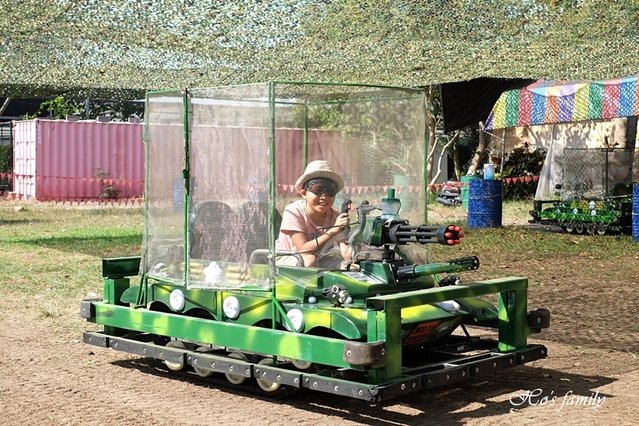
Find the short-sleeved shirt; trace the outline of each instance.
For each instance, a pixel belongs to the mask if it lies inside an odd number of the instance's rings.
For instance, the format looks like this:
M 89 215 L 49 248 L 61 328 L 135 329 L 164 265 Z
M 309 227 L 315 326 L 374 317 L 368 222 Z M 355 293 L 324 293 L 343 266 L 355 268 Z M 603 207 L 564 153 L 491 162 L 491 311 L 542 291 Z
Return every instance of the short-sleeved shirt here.
M 306 200 L 298 200 L 288 205 L 283 212 L 281 226 L 276 246 L 277 250 L 297 251 L 290 235 L 285 234 L 281 231 L 298 232 L 304 232 L 308 242 L 323 234 L 335 223 L 339 214 L 337 210 L 331 208 L 327 213 L 323 224 L 318 224 L 314 223 L 306 211 Z M 335 236 L 323 247 L 322 252 L 328 251 L 334 247 L 336 243 L 345 239 L 343 232 L 341 232 Z

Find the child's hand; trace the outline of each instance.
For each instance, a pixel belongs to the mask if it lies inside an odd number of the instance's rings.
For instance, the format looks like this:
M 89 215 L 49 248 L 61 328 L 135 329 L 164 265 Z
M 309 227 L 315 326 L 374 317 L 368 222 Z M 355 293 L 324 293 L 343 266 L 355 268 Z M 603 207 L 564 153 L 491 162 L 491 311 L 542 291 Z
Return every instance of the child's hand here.
M 347 213 L 343 213 L 338 216 L 334 226 L 338 228 L 339 228 L 340 231 L 346 228 L 350 223 L 350 219 L 348 214 Z

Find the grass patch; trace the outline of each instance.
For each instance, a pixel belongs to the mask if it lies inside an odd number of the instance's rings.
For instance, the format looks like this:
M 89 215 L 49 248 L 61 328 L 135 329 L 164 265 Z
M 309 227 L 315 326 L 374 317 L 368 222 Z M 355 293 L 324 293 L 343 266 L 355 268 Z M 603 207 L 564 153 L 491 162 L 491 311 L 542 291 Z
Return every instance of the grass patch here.
M 74 304 L 87 292 L 101 292 L 101 257 L 140 255 L 143 230 L 143 213 L 141 208 L 117 208 L 100 206 L 95 208 L 77 207 L 73 208 L 43 203 L 33 203 L 24 208 L 16 203 L 4 202 L 0 204 L 0 249 L 4 255 L 0 265 L 0 294 L 27 295 L 31 296 L 46 295 L 48 299 L 41 301 L 38 308 L 44 318 L 59 318 L 65 310 L 59 301 L 72 299 Z
M 0 207 L 0 244 L 10 244 L 40 246 L 63 251 L 85 253 L 96 256 L 105 256 L 115 251 L 130 253 L 135 250 L 138 254 L 143 232 L 143 214 L 141 208 L 116 208 L 72 209 L 53 206 L 44 207 L 40 205 L 34 205 L 39 207 L 20 210 L 6 206 Z

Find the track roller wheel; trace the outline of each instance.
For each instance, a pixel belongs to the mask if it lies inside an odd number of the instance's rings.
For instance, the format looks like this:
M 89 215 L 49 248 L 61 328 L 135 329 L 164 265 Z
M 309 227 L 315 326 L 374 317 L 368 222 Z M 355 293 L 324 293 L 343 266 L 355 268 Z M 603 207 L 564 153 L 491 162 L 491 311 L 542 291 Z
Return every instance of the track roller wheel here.
M 571 223 L 566 223 L 564 228 L 567 233 L 572 233 L 574 230 L 574 225 Z
M 281 383 L 271 381 L 266 379 L 262 379 L 258 377 L 256 377 L 257 384 L 264 392 L 268 393 L 272 393 L 278 391 L 282 387 Z M 263 365 L 273 365 L 273 359 L 269 357 L 261 359 L 258 364 Z
M 230 373 L 225 373 L 226 379 L 232 384 L 236 385 L 240 385 L 246 382 L 248 378 L 241 375 Z M 247 356 L 240 352 L 232 352 L 227 356 L 230 358 L 243 360 L 247 360 Z
M 311 368 L 312 366 L 312 362 L 308 361 L 299 360 L 291 359 L 291 363 L 296 369 L 301 370 L 307 370 Z
M 594 235 L 595 231 L 595 226 L 594 224 L 590 224 L 586 226 L 586 230 L 589 235 Z
M 205 378 L 211 377 L 214 373 L 214 371 L 196 366 L 197 365 L 192 365 L 193 369 L 198 376 Z M 196 352 L 203 353 L 211 352 L 212 351 L 210 347 L 205 346 L 201 346 L 196 349 Z
M 604 235 L 606 232 L 606 225 L 602 224 L 596 226 L 596 231 L 598 235 Z
M 575 231 L 579 234 L 583 234 L 585 229 L 584 225 L 580 223 L 579 223 L 575 225 Z
M 164 362 L 167 367 L 172 371 L 179 371 L 183 370 L 185 366 L 185 362 L 173 362 L 166 360 Z M 164 346 L 168 348 L 185 349 L 185 345 L 182 341 L 176 340 L 171 340 Z

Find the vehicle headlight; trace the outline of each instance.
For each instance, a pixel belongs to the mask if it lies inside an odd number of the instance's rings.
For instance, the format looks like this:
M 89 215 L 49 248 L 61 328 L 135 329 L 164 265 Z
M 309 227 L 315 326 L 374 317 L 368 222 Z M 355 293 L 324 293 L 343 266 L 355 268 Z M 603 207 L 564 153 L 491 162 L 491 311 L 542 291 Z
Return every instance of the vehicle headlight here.
M 304 316 L 302 311 L 298 309 L 292 309 L 287 312 L 287 316 L 292 324 L 296 332 L 302 331 L 304 327 Z M 289 328 L 288 324 L 285 323 L 288 330 Z
M 178 289 L 175 289 L 170 293 L 169 298 L 169 303 L 171 308 L 175 311 L 180 311 L 184 308 L 185 304 L 185 297 L 182 291 Z
M 239 317 L 240 311 L 240 304 L 238 299 L 234 296 L 229 296 L 224 299 L 223 304 L 223 311 L 226 316 L 231 319 L 235 319 Z

